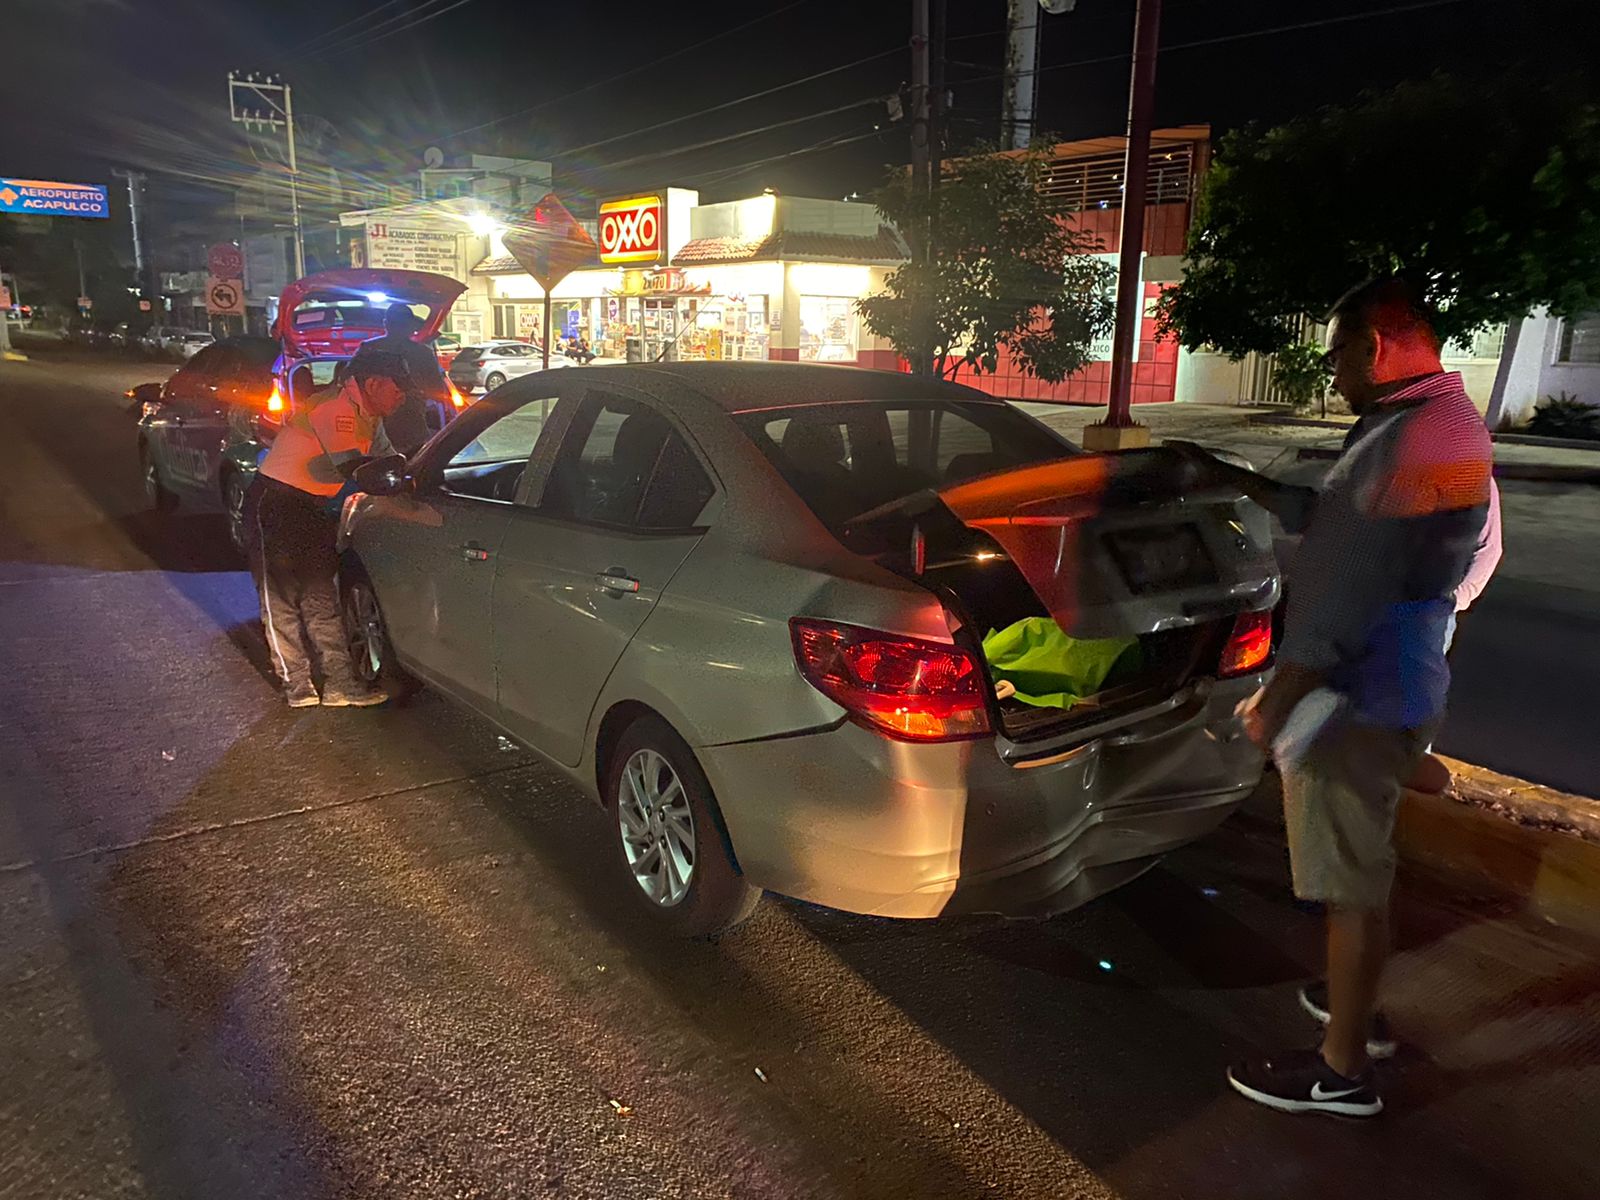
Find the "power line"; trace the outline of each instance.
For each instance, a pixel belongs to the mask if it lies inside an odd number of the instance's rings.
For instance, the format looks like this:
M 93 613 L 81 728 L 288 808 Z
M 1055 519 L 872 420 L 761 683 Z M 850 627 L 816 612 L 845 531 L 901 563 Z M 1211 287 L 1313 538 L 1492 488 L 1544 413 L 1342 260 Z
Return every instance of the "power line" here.
M 586 176 L 659 159 L 672 157 L 781 129 L 849 111 L 866 105 L 880 103 L 882 98 L 875 95 L 860 100 L 762 126 L 661 151 L 566 173 L 570 176 Z
M 799 149 L 765 157 L 713 172 L 699 180 L 699 186 L 704 187 L 712 186 L 756 168 L 780 161 L 839 148 L 875 137 L 882 131 L 878 126 L 873 127 L 864 131 L 846 135 L 831 136 L 809 146 Z
M 836 67 L 818 72 L 719 104 L 609 138 L 574 147 L 552 152 L 547 156 L 553 158 L 580 153 L 632 138 L 690 120 L 734 107 L 878 60 L 889 55 L 904 52 L 904 46 L 896 46 Z
M 427 4 L 391 19 L 383 24 L 391 24 L 396 20 L 412 19 L 407 23 L 379 32 L 377 27 L 330 46 L 326 46 L 306 56 L 313 60 L 338 52 L 348 52 L 361 49 L 400 33 L 404 33 L 434 20 L 472 2 L 472 0 L 456 0 L 443 7 L 435 7 L 430 11 L 425 11 Z M 442 3 L 444 0 L 428 0 L 429 3 Z
M 1455 5 L 1468 0 L 1426 0 L 1422 2 L 1326 18 L 1161 46 L 1162 54 L 1370 19 Z M 952 81 L 955 87 L 1009 78 L 1025 78 L 1033 75 L 1128 60 L 1131 56 L 1130 51 L 1087 59 L 1079 60 L 1012 74 L 1004 72 Z
M 392 8 L 407 0 L 384 0 L 386 1 L 333 28 L 322 32 L 308 39 L 292 50 L 289 55 L 290 59 L 300 57 L 318 43 L 324 42 L 352 26 L 365 22 L 384 10 Z
M 520 110 L 500 116 L 478 124 L 441 135 L 441 139 L 460 137 L 511 120 L 528 115 L 585 93 L 635 75 L 649 68 L 671 60 L 801 6 L 811 0 L 795 0 L 785 6 L 771 10 L 743 23 L 717 33 L 703 40 L 669 53 L 613 76 L 592 83 Z
M 409 22 L 447 2 L 447 0 L 424 0 L 419 4 L 414 6 L 351 34 L 335 38 L 322 44 L 303 56 L 307 59 L 317 59 L 331 52 L 350 47 L 366 38 Z

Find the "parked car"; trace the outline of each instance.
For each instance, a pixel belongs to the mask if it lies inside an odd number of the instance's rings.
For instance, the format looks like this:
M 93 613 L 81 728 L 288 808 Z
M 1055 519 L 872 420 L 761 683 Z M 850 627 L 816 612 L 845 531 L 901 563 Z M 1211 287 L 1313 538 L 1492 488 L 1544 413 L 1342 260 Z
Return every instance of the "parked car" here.
M 173 339 L 169 348 L 181 358 L 186 360 L 192 357 L 205 347 L 214 344 L 216 339 L 213 334 L 203 331 L 185 331 Z
M 224 512 L 235 547 L 244 550 L 243 504 L 245 492 L 278 427 L 312 391 L 330 385 L 362 343 L 383 333 L 383 315 L 391 302 L 410 303 L 429 311 L 415 340 L 424 341 L 435 332 L 464 286 L 444 276 L 401 270 L 349 269 L 323 272 L 292 283 L 282 292 L 275 338 L 231 338 L 201 346 L 165 384 L 143 384 L 128 393 L 140 409 L 139 450 L 148 499 L 155 511 Z M 429 424 L 436 431 L 454 417 L 457 404 L 430 412 Z
M 297 367 L 311 368 L 318 388 L 330 382 L 337 367 L 352 358 L 363 343 L 385 335 L 384 319 L 390 305 L 399 302 L 423 310 L 421 327 L 412 334 L 412 340 L 425 344 L 436 338 L 456 299 L 466 286 L 443 275 L 399 269 L 349 268 L 320 272 L 290 284 L 282 293 L 275 333 L 283 345 L 283 359 L 278 368 L 281 394 L 290 405 L 298 398 L 289 385 Z M 465 398 L 452 391 L 450 402 L 431 406 L 429 425 L 435 432 L 466 406 Z
M 1161 855 L 1215 828 L 1256 785 L 1263 763 L 1232 715 L 1270 666 L 1270 614 L 1279 593 L 1266 515 L 1233 492 L 1210 490 L 1172 450 L 1089 456 L 1005 402 L 963 387 L 891 373 L 798 364 L 681 363 L 582 367 L 518 379 L 479 402 L 412 460 L 366 463 L 340 517 L 345 618 L 365 676 L 399 687 L 412 677 L 471 707 L 564 772 L 608 810 L 617 883 L 671 930 L 704 935 L 738 923 L 765 889 L 844 910 L 906 918 L 972 911 L 1041 916 L 1074 907 L 1144 872 Z M 986 632 L 1049 613 L 1077 638 L 1125 638 L 1129 648 L 1100 689 L 1068 707 L 1037 707 L 1003 696 L 980 643 Z
M 479 390 L 492 391 L 511 379 L 542 370 L 543 362 L 541 350 L 529 343 L 504 339 L 462 347 L 456 355 L 449 370 L 449 378 L 458 388 L 468 392 Z M 550 368 L 576 366 L 566 355 L 553 352 L 550 357 Z
M 241 549 L 244 541 L 242 518 L 244 493 L 269 434 L 261 429 L 274 393 L 274 367 L 280 355 L 279 343 L 267 337 L 233 337 L 200 347 L 165 383 L 147 383 L 130 390 L 138 415 L 137 446 L 147 499 L 155 512 L 227 513 L 230 536 Z
M 438 360 L 441 369 L 447 372 L 462 345 L 462 340 L 458 334 L 441 332 L 432 339 L 432 347 Z

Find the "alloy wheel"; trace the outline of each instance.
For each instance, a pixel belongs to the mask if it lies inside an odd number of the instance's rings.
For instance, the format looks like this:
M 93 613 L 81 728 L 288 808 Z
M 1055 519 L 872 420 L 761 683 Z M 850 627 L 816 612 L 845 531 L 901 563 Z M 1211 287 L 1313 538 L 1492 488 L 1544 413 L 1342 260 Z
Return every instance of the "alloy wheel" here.
M 358 677 L 368 683 L 376 683 L 382 674 L 387 650 L 387 643 L 380 610 L 374 593 L 367 584 L 358 582 L 349 587 L 346 604 L 346 624 L 351 658 Z
M 695 864 L 695 824 L 688 796 L 672 764 L 656 750 L 642 748 L 632 755 L 622 771 L 617 800 L 618 823 L 626 860 L 640 889 L 661 907 L 673 907 L 683 901 L 693 883 Z

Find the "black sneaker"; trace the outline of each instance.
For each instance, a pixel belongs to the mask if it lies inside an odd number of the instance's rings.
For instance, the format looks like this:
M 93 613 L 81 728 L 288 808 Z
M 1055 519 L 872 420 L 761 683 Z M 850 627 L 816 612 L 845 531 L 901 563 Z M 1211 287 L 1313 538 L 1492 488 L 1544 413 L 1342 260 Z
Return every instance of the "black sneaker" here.
M 1303 1050 L 1245 1062 L 1230 1067 L 1227 1080 L 1235 1090 L 1248 1099 L 1280 1111 L 1292 1113 L 1312 1113 L 1353 1118 L 1371 1118 L 1383 1112 L 1383 1102 L 1375 1087 L 1371 1067 L 1358 1079 L 1346 1078 L 1328 1065 L 1318 1050 Z
M 1397 1044 L 1393 1036 L 1386 1016 L 1380 1012 L 1375 1015 L 1366 1047 L 1368 1056 L 1376 1061 L 1393 1057 L 1397 1050 Z M 1326 980 L 1317 980 L 1302 987 L 1299 992 L 1299 1000 L 1302 1008 L 1325 1027 L 1331 1020 L 1328 1005 L 1328 986 Z

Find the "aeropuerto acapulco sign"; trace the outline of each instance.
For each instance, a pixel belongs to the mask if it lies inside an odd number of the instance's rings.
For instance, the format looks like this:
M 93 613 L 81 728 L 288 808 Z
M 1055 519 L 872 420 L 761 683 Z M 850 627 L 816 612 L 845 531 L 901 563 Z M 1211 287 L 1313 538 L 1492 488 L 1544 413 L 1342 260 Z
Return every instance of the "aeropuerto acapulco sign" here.
M 67 216 L 89 218 L 108 218 L 110 213 L 105 186 L 62 182 L 15 179 L 0 177 L 0 212 L 48 216 Z

